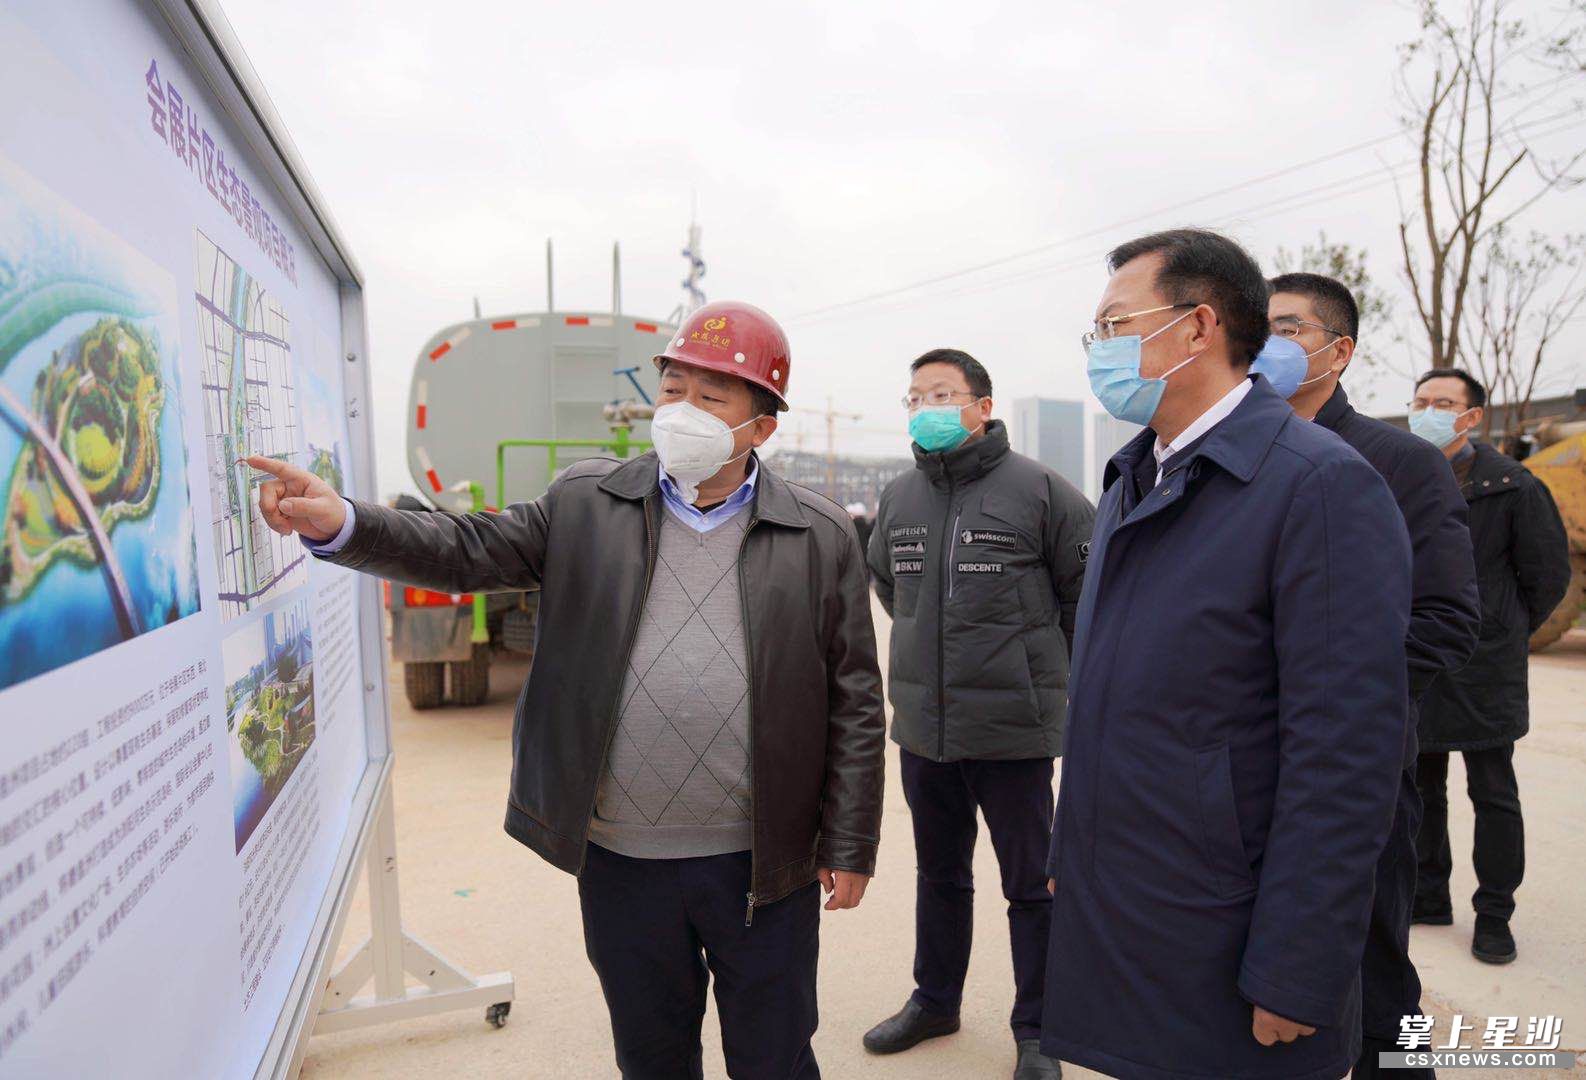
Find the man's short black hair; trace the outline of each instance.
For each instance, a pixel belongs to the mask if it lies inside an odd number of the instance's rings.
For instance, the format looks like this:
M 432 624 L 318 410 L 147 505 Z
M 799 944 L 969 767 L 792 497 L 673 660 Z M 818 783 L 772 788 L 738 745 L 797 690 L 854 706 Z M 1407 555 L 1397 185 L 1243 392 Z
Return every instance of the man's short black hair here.
M 1467 393 L 1467 408 L 1484 407 L 1487 401 L 1487 393 L 1485 387 L 1465 370 L 1456 368 L 1434 368 L 1421 375 L 1417 380 L 1415 386 L 1417 390 L 1428 381 L 1435 378 L 1455 378 L 1464 383 Z
M 782 407 L 779 397 L 769 390 L 746 379 L 742 379 L 750 392 L 752 415 L 756 417 L 763 415 L 775 418 Z M 658 371 L 663 374 L 672 361 L 664 356 L 660 361 Z
M 1107 267 L 1112 273 L 1139 257 L 1160 252 L 1165 257 L 1154 284 L 1174 304 L 1208 304 L 1216 312 L 1223 325 L 1230 344 L 1230 358 L 1236 366 L 1249 366 L 1269 337 L 1267 281 L 1255 260 L 1236 242 L 1212 231 L 1184 228 L 1153 233 L 1118 246 L 1107 255 Z
M 961 350 L 949 348 L 941 348 L 928 351 L 913 361 L 910 368 L 911 375 L 927 364 L 944 363 L 956 367 L 963 373 L 970 391 L 978 398 L 989 398 L 993 395 L 991 378 L 985 368 L 974 358 Z
M 1289 293 L 1307 297 L 1319 318 L 1328 328 L 1358 341 L 1359 317 L 1358 305 L 1350 290 L 1341 282 L 1331 277 L 1314 273 L 1294 272 L 1280 275 L 1271 279 L 1270 286 L 1273 293 Z

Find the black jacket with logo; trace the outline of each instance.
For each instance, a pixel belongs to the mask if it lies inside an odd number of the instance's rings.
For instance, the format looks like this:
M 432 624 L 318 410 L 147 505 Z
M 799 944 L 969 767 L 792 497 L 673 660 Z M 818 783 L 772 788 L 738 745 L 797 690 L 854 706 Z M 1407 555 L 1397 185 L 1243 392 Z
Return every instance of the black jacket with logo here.
M 1473 443 L 1476 456 L 1462 489 L 1469 506 L 1469 524 L 1478 579 L 1482 619 L 1479 642 L 1468 665 L 1435 678 L 1422 701 L 1419 726 L 1421 752 L 1480 750 L 1511 743 L 1528 732 L 1528 640 L 1566 595 L 1570 574 L 1567 534 L 1547 486 L 1522 465 L 1486 443 Z
M 1095 511 L 1083 495 L 1054 471 L 1010 449 L 1005 425 L 991 420 L 983 437 L 943 453 L 927 453 L 915 445 L 916 469 L 891 481 L 881 497 L 868 554 L 877 593 L 892 619 L 889 694 L 894 710 L 892 739 L 913 753 L 937 761 L 1055 757 L 1061 750 L 1074 622 Z
M 417 513 L 357 501 L 352 537 L 329 562 L 445 593 L 540 589 L 535 660 L 516 707 L 506 831 L 558 868 L 581 873 L 598 780 L 618 721 L 619 695 L 657 556 L 661 503 L 654 452 L 625 462 L 593 457 L 569 466 L 539 499 L 494 513 Z M 884 715 L 862 554 L 849 516 L 826 498 L 783 480 L 762 463 L 738 567 L 749 681 L 750 735 L 753 784 L 750 911 L 814 880 L 817 867 L 873 873 L 880 825 L 883 783 Z

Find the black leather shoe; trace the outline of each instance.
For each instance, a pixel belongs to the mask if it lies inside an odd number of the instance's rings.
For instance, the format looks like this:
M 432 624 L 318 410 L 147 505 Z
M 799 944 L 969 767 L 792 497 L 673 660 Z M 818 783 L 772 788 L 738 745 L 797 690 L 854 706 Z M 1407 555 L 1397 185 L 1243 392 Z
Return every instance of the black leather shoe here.
M 1033 1039 L 1026 1039 L 1017 1041 L 1018 1056 L 1013 1076 L 1015 1080 L 1059 1080 L 1062 1074 L 1060 1062 L 1043 1054 L 1040 1049 L 1039 1040 Z
M 907 1050 L 926 1040 L 954 1033 L 960 1029 L 960 1018 L 956 1015 L 949 1017 L 935 1015 L 924 1010 L 911 997 L 899 1012 L 876 1025 L 862 1037 L 864 1048 L 871 1053 L 890 1054 Z
M 1472 953 L 1477 959 L 1486 963 L 1498 965 L 1508 964 L 1517 958 L 1517 947 L 1506 921 L 1493 916 L 1477 915 L 1472 944 Z

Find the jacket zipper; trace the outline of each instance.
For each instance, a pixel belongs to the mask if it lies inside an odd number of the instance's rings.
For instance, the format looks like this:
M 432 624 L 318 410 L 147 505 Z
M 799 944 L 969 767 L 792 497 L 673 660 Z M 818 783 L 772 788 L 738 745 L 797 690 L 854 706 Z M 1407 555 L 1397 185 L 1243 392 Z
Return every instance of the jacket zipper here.
M 938 710 L 939 732 L 937 761 L 945 760 L 945 680 L 944 671 L 945 659 L 944 626 L 946 614 L 945 599 L 940 605 L 937 623 L 938 697 Z M 943 464 L 948 484 L 947 508 L 943 523 L 943 532 L 946 533 L 952 517 L 955 485 L 951 474 Z M 944 561 L 942 583 L 947 585 L 947 598 L 951 597 L 951 558 Z
M 744 556 L 750 534 L 759 521 L 758 516 L 752 516 L 746 526 L 740 542 L 737 570 L 745 651 L 746 703 L 746 715 L 749 743 L 750 777 L 751 871 L 746 910 L 745 927 L 751 926 L 757 899 L 754 889 L 757 862 L 756 809 L 758 801 L 756 791 L 759 778 L 754 770 L 754 701 L 753 654 L 744 570 Z
M 651 502 L 647 499 L 642 503 L 646 530 L 647 557 L 645 581 L 639 604 L 631 621 L 622 655 L 625 669 L 633 647 L 637 630 L 647 599 L 657 555 L 654 528 L 651 521 Z M 610 748 L 617 730 L 622 697 L 620 680 L 618 690 L 606 728 L 598 768 L 603 770 L 608 760 Z M 590 833 L 600 784 L 600 776 L 598 772 L 590 795 L 583 834 L 583 844 L 578 871 L 580 876 L 587 860 Z
M 951 601 L 956 588 L 956 544 L 961 523 L 961 507 L 958 515 L 954 517 L 948 564 L 948 577 L 949 583 L 947 597 Z

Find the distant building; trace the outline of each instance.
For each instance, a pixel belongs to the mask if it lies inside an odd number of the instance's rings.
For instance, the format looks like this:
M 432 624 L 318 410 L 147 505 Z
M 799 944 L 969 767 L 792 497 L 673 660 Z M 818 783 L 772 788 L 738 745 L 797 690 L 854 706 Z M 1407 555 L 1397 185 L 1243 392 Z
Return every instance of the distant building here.
M 1102 492 L 1102 482 L 1106 466 L 1113 455 L 1142 430 L 1141 426 L 1117 419 L 1106 413 L 1097 413 L 1093 418 L 1091 463 L 1085 474 L 1085 483 L 1081 488 L 1093 503 L 1098 501 Z
M 1012 449 L 1050 467 L 1082 491 L 1086 490 L 1085 443 L 1085 406 L 1080 402 L 1037 397 L 1014 399 L 1009 426 Z
M 826 454 L 795 451 L 778 451 L 766 457 L 767 465 L 785 479 L 815 490 L 843 506 L 861 502 L 871 516 L 876 512 L 881 491 L 894 477 L 915 468 L 912 458 L 839 456 L 829 463 Z

